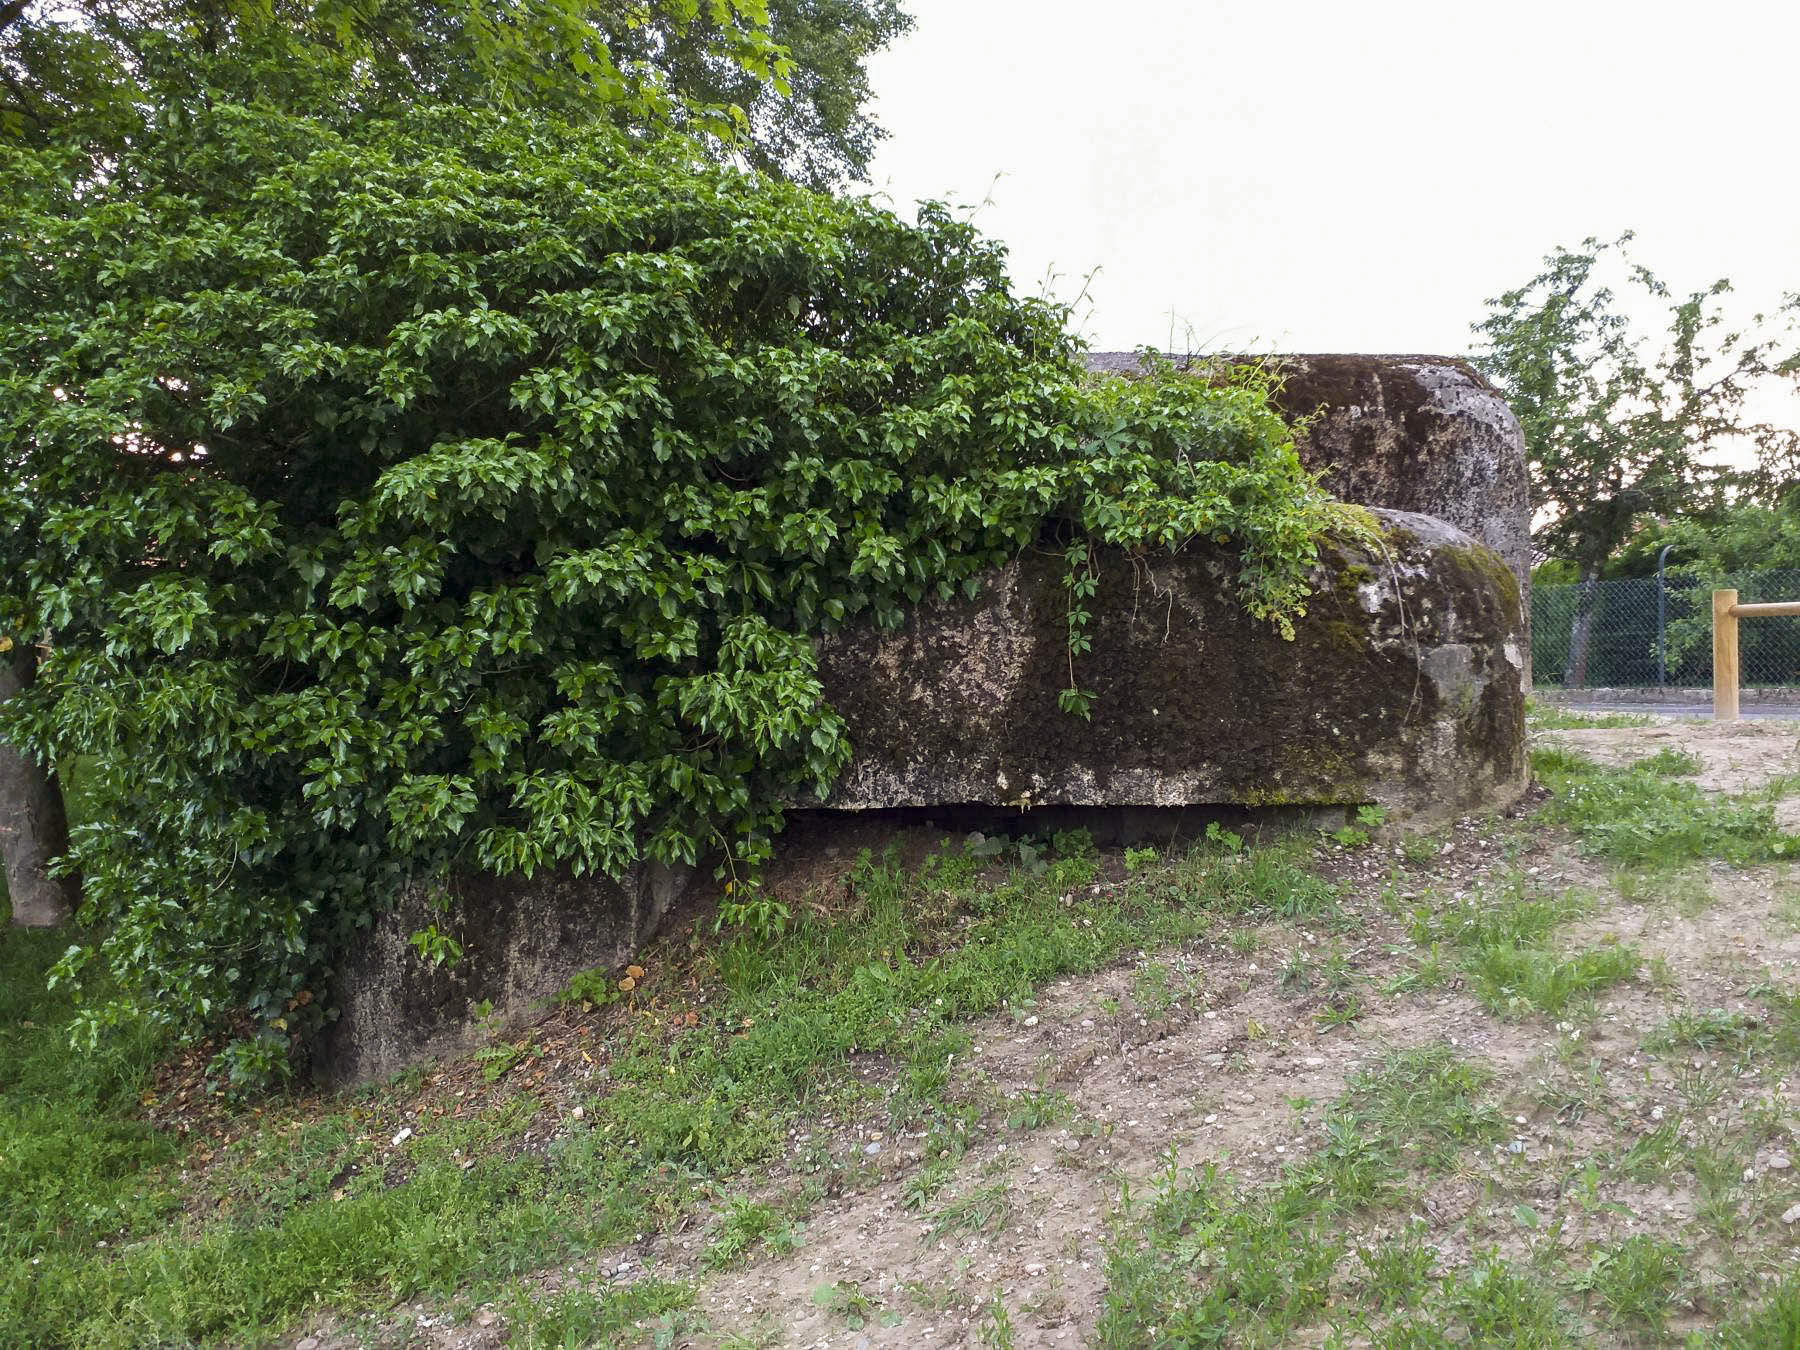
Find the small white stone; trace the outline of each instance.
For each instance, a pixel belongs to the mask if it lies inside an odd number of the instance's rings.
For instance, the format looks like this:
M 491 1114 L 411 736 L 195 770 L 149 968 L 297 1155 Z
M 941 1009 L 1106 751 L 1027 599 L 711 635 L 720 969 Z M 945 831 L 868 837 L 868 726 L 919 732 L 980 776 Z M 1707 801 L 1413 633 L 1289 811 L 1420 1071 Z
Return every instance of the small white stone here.
M 404 1127 L 393 1136 L 392 1142 L 393 1146 L 398 1147 L 413 1135 L 413 1131 L 411 1127 Z
M 1777 1152 L 1771 1155 L 1767 1161 L 1766 1168 L 1772 1171 L 1779 1171 L 1788 1170 L 1792 1165 L 1790 1158 L 1786 1153 Z
M 1780 1220 L 1788 1226 L 1800 1221 L 1800 1204 L 1797 1204 L 1783 1213 Z
M 1036 1015 L 1032 1015 L 1025 1018 L 1022 1024 L 1026 1027 L 1035 1027 L 1038 1023 L 1039 1019 Z

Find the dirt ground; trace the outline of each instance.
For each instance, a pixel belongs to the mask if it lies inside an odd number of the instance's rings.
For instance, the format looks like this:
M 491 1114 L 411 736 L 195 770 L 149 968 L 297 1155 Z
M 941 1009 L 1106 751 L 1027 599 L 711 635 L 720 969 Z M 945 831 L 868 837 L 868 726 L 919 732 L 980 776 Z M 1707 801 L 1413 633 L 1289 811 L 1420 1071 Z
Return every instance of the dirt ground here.
M 1763 1017 L 1762 994 L 1800 985 L 1800 934 L 1787 864 L 1741 867 L 1703 861 L 1679 878 L 1625 879 L 1534 818 L 1529 803 L 1509 816 L 1466 820 L 1430 836 L 1327 850 L 1326 865 L 1347 884 L 1341 915 L 1329 922 L 1217 925 L 1201 940 L 1042 990 L 1035 1003 L 978 1024 L 955 1091 L 996 1105 L 944 1188 L 926 1204 L 908 1203 L 925 1140 L 885 1133 L 883 1119 L 821 1121 L 794 1133 L 790 1163 L 759 1178 L 759 1193 L 780 1198 L 829 1157 L 840 1184 L 805 1216 L 803 1242 L 783 1254 L 763 1248 L 737 1269 L 709 1274 L 702 1262 L 714 1220 L 544 1277 L 545 1285 L 695 1278 L 706 1332 L 675 1344 L 947 1347 L 996 1343 L 985 1319 L 998 1298 L 1018 1348 L 1089 1344 L 1106 1288 L 1106 1240 L 1125 1186 L 1143 1188 L 1170 1164 L 1220 1163 L 1244 1187 L 1271 1180 L 1319 1145 L 1328 1108 L 1357 1072 L 1396 1050 L 1444 1043 L 1491 1068 L 1510 1140 L 1433 1178 L 1408 1213 L 1377 1219 L 1378 1229 L 1422 1220 L 1445 1267 L 1492 1248 L 1514 1260 L 1580 1266 L 1595 1245 L 1638 1233 L 1669 1237 L 1695 1253 L 1694 1278 L 1674 1310 L 1668 1334 L 1711 1325 L 1730 1311 L 1709 1281 L 1729 1269 L 1741 1290 L 1786 1268 L 1800 1210 L 1800 1180 L 1787 1158 L 1800 1083 L 1781 1060 L 1703 1049 L 1654 1054 L 1650 1034 L 1682 1012 Z M 1644 962 L 1638 978 L 1603 991 L 1579 1021 L 1488 1011 L 1454 974 L 1436 987 L 1406 987 L 1426 955 L 1407 927 L 1415 910 L 1506 883 L 1586 894 L 1587 912 L 1557 938 L 1567 948 L 1630 943 Z M 1800 725 L 1661 722 L 1643 727 L 1539 733 L 1536 743 L 1561 745 L 1606 764 L 1623 764 L 1671 747 L 1700 757 L 1699 785 L 1719 794 L 1767 788 L 1800 771 Z M 1723 1151 L 1733 1175 L 1703 1187 L 1679 1168 L 1638 1178 L 1587 1164 L 1617 1158 L 1667 1122 Z M 1322 1016 L 1329 995 L 1282 977 L 1296 953 L 1343 956 L 1362 1012 L 1344 1024 Z M 1059 1093 L 1068 1101 L 1056 1120 L 1008 1123 L 1003 1102 Z M 501 1344 L 505 1329 L 479 1317 L 439 1343 Z M 987 1223 L 954 1230 L 941 1217 L 959 1203 L 987 1201 Z M 855 1291 L 861 1315 L 847 1317 L 832 1289 Z M 1600 1344 L 1627 1344 L 1596 1319 L 1589 1331 Z

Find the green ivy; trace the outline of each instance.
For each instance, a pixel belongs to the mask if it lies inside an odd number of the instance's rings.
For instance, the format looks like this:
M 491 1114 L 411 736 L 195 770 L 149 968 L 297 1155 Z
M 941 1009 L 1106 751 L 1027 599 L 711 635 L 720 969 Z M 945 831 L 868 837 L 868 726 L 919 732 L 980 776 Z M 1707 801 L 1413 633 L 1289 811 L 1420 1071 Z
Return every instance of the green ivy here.
M 1301 609 L 1326 509 L 1257 373 L 1094 382 L 1082 374 L 1059 307 L 1010 293 L 1003 250 L 939 205 L 908 225 L 887 211 L 718 167 L 688 145 L 480 112 L 436 111 L 344 133 L 301 119 L 225 106 L 122 158 L 103 185 L 49 155 L 0 150 L 11 191 L 0 207 L 0 449 L 12 487 L 0 504 L 0 630 L 45 644 L 37 688 L 1 710 L 0 732 L 61 762 L 91 755 L 93 816 L 72 844 L 97 942 L 70 952 L 63 978 L 103 960 L 122 996 L 83 1011 L 85 1034 L 144 1013 L 186 1027 L 249 1017 L 234 1063 L 261 1066 L 318 1024 L 333 957 L 407 881 L 456 865 L 527 874 L 548 866 L 615 875 L 640 860 L 761 862 L 795 785 L 826 791 L 852 750 L 816 676 L 813 636 L 849 622 L 897 624 L 912 604 L 974 591 L 981 572 L 1037 546 L 1069 556 L 1069 711 L 1086 712 L 1091 545 L 1216 548 L 1246 609 L 1284 627 Z

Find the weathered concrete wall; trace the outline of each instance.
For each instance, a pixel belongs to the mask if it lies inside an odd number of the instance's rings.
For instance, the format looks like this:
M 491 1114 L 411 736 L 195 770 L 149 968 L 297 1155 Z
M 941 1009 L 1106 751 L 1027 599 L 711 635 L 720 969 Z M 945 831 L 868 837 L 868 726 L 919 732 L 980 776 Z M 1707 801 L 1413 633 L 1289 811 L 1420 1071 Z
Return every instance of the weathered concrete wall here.
M 355 1082 L 385 1075 L 422 1058 L 473 1049 L 488 1037 L 473 1011 L 476 1003 L 491 1002 L 502 1026 L 528 1015 L 582 969 L 623 966 L 648 941 L 694 874 L 645 863 L 619 882 L 591 875 L 576 877 L 563 870 L 540 872 L 531 878 L 459 873 L 446 885 L 420 884 L 401 897 L 394 911 L 381 916 L 341 962 L 332 993 L 338 1016 L 318 1047 L 316 1068 L 322 1078 Z M 453 965 L 430 966 L 408 944 L 408 936 L 432 923 L 464 944 L 464 957 Z
M 1522 430 L 1503 397 L 1464 361 L 1438 356 L 1333 354 L 1264 357 L 1285 379 L 1277 400 L 1284 413 L 1296 419 L 1318 415 L 1296 443 L 1307 466 L 1322 473 L 1325 487 L 1344 501 L 1436 516 L 1480 540 L 1507 561 L 1529 606 L 1530 510 Z M 1131 375 L 1141 368 L 1137 353 L 1090 353 L 1090 369 Z
M 1525 788 L 1520 602 L 1517 586 L 1499 557 L 1438 519 L 1376 510 L 1386 547 L 1336 544 L 1325 551 L 1308 608 L 1291 641 L 1241 612 L 1220 580 L 1222 562 L 1202 552 L 1139 560 L 1102 557 L 1090 653 L 1076 659 L 1076 681 L 1097 693 L 1088 722 L 1060 711 L 1057 692 L 1069 683 L 1062 559 L 1054 554 L 1028 555 L 993 575 L 974 599 L 918 609 L 897 631 L 851 631 L 821 646 L 821 668 L 829 699 L 847 718 L 856 755 L 825 805 L 844 811 L 946 805 L 1180 806 L 1199 803 L 1285 805 L 1379 802 L 1399 816 L 1435 817 L 1504 804 Z

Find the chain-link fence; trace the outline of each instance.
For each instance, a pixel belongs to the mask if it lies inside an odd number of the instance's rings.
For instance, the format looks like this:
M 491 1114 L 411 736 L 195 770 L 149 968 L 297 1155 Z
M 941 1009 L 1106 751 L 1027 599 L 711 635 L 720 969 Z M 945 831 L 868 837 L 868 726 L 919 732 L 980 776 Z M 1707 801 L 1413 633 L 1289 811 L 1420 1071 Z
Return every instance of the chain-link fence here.
M 1738 589 L 1740 604 L 1800 600 L 1800 569 L 1711 576 L 1700 582 L 1672 577 L 1601 581 L 1584 585 L 1534 586 L 1532 597 L 1533 674 L 1536 685 L 1575 688 L 1614 687 L 1707 687 L 1712 682 L 1711 597 L 1713 589 Z M 1800 617 L 1746 619 L 1739 625 L 1740 683 L 1743 687 L 1800 686 Z

